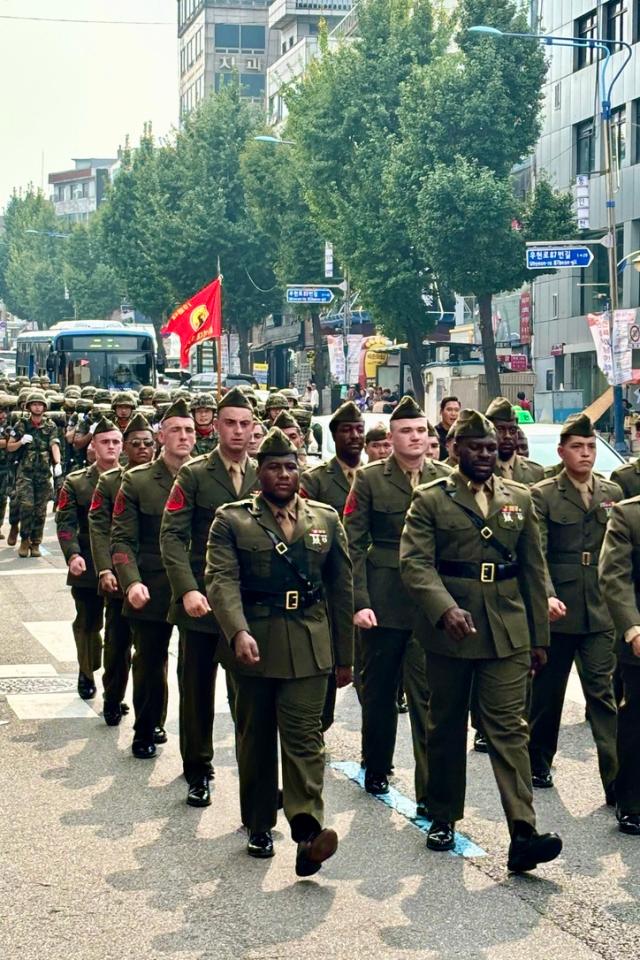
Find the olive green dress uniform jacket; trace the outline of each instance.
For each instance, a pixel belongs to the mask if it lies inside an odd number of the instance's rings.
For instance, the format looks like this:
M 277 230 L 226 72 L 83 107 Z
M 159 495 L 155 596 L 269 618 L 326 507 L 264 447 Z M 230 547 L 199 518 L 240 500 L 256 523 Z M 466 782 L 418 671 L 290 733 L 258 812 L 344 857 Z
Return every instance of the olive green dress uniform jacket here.
M 218 511 L 209 535 L 205 580 L 209 600 L 221 630 L 229 643 L 240 630 L 248 631 L 257 642 L 261 660 L 253 669 L 234 661 L 234 669 L 239 673 L 279 679 L 301 678 L 330 673 L 333 666 L 350 666 L 353 661 L 353 583 L 345 533 L 336 511 L 324 504 L 297 497 L 297 520 L 288 548 L 291 559 L 314 585 L 322 585 L 325 597 L 310 606 L 288 611 L 274 606 L 243 602 L 242 590 L 275 592 L 300 589 L 300 581 L 277 551 L 264 526 L 282 540 L 280 528 L 267 503 L 258 495 L 255 499 L 224 505 Z
M 629 645 L 624 640 L 624 633 L 633 626 L 640 626 L 640 495 L 615 505 L 612 509 L 600 554 L 599 567 L 600 586 L 611 615 L 618 639 L 617 644 L 618 657 L 629 665 L 640 667 L 640 659 L 634 655 Z
M 544 479 L 545 473 L 545 468 L 541 465 L 534 461 L 516 454 L 514 460 L 512 475 L 510 479 L 514 482 L 518 482 L 530 486 Z M 498 467 L 496 466 L 495 474 L 500 475 Z
M 300 479 L 300 495 L 306 498 L 316 500 L 332 506 L 342 518 L 347 497 L 350 489 L 350 485 L 336 457 L 325 463 L 321 464 L 303 473 Z
M 354 592 L 354 606 L 356 611 L 367 608 L 374 609 L 379 627 L 412 630 L 414 623 L 414 606 L 406 591 L 400 575 L 399 565 L 400 539 L 413 492 L 410 481 L 392 454 L 387 459 L 370 463 L 357 470 L 344 512 L 344 521 L 353 568 Z M 426 459 L 419 480 L 423 484 L 440 477 L 451 475 L 451 469 L 441 462 Z
M 585 634 L 612 630 L 612 622 L 601 592 L 598 576 L 598 559 L 609 514 L 614 503 L 622 499 L 621 489 L 616 484 L 594 474 L 592 503 L 589 509 L 585 507 L 580 494 L 563 469 L 558 475 L 544 480 L 532 488 L 532 496 L 539 519 L 543 549 L 547 562 L 547 596 L 557 596 L 567 607 L 566 616 L 552 624 L 552 633 Z
M 123 473 L 122 467 L 116 467 L 100 475 L 92 498 L 89 513 L 89 527 L 92 558 L 97 577 L 102 571 L 114 571 L 110 547 L 113 509 L 118 491 L 120 487 Z M 122 599 L 122 592 L 112 593 L 107 594 L 108 599 Z
M 74 555 L 79 555 L 85 560 L 86 572 L 78 576 L 73 576 L 69 570 L 66 585 L 97 590 L 97 577 L 92 558 L 88 518 L 90 505 L 99 476 L 98 468 L 94 465 L 73 472 L 66 477 L 59 495 L 55 518 L 58 540 L 67 564 Z
M 611 473 L 610 480 L 618 485 L 621 489 L 626 500 L 627 499 L 637 497 L 640 493 L 640 458 L 618 468 Z
M 184 594 L 193 590 L 205 593 L 204 574 L 209 531 L 218 508 L 224 504 L 243 499 L 259 489 L 255 464 L 251 459 L 247 461 L 241 492 L 237 495 L 232 480 L 217 449 L 210 454 L 193 459 L 183 466 L 178 473 L 164 511 L 160 535 L 162 557 L 171 587 L 171 606 L 169 612 L 169 622 L 191 630 L 218 634 L 217 625 L 212 613 L 201 617 L 190 617 L 185 611 L 181 601 Z
M 124 473 L 114 504 L 111 543 L 112 562 L 125 598 L 122 612 L 130 619 L 166 622 L 171 595 L 170 587 L 161 556 L 159 539 L 162 516 L 174 479 L 161 457 L 155 461 L 135 467 Z M 126 593 L 129 587 L 136 582 L 141 582 L 149 589 L 150 599 L 142 609 L 136 610 L 127 602 Z
M 400 547 L 400 570 L 406 589 L 428 621 L 417 619 L 415 632 L 427 651 L 449 657 L 480 659 L 509 657 L 519 650 L 550 645 L 544 569 L 538 522 L 529 491 L 522 485 L 497 477 L 493 477 L 493 495 L 489 501 L 489 515 L 484 518 L 464 478 L 455 469 L 450 477 L 416 488 L 406 520 Z M 458 503 L 476 514 L 504 546 L 510 550 L 519 569 L 516 578 L 492 582 L 484 582 L 438 573 L 438 565 L 445 560 L 478 563 L 505 563 L 504 557 L 481 533 Z M 444 613 L 456 605 L 470 612 L 477 632 L 457 642 L 438 626 Z

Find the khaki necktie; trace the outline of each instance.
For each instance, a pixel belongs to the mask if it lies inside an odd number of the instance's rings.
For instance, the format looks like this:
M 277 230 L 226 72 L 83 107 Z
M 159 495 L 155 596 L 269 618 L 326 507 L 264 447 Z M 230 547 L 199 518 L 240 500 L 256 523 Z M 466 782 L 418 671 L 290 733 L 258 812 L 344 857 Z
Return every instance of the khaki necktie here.
M 414 488 L 419 485 L 420 479 L 420 471 L 415 471 L 407 470 L 406 475 L 412 488 Z
M 513 473 L 513 461 L 502 461 L 499 465 L 500 471 L 502 476 L 507 479 L 512 479 Z
M 242 472 L 238 464 L 231 464 L 229 468 L 229 472 L 235 492 L 239 495 L 241 490 L 243 481 Z
M 587 510 L 590 508 L 592 500 L 592 495 L 589 489 L 589 485 L 586 483 L 580 483 L 575 485 L 579 491 L 584 505 Z
M 287 542 L 290 542 L 295 526 L 295 524 L 290 515 L 287 511 L 280 509 L 275 512 L 275 517 L 281 529 L 283 537 Z
M 350 487 L 353 483 L 354 477 L 355 474 L 353 470 L 350 469 L 345 472 L 345 476 L 347 481 Z
M 486 518 L 488 514 L 489 506 L 488 498 L 484 486 L 474 492 L 474 498 L 483 516 Z

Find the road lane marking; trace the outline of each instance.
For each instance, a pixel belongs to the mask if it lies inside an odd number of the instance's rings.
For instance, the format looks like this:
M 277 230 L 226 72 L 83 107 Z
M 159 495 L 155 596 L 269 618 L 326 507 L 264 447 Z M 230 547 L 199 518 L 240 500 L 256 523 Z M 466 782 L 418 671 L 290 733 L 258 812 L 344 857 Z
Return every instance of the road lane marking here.
M 99 719 L 98 714 L 84 701 L 75 693 L 68 692 L 64 693 L 44 694 L 24 694 L 7 696 L 7 702 L 19 720 L 48 720 L 77 718 L 82 719 Z
M 43 677 L 53 677 L 57 676 L 56 670 L 52 664 L 0 664 L 0 679 L 5 679 Z
M 38 621 L 34 622 L 25 622 L 24 625 L 31 634 L 57 661 L 65 663 L 77 661 L 77 653 L 71 623 L 63 621 Z
M 387 795 L 371 796 L 399 813 L 424 833 L 428 832 L 431 821 L 416 815 L 416 804 L 391 786 Z M 456 832 L 454 849 L 449 853 L 466 858 L 486 856 L 486 852 L 463 834 Z M 338 771 L 363 788 L 365 771 L 358 763 L 351 761 L 335 761 L 330 763 L 330 767 Z

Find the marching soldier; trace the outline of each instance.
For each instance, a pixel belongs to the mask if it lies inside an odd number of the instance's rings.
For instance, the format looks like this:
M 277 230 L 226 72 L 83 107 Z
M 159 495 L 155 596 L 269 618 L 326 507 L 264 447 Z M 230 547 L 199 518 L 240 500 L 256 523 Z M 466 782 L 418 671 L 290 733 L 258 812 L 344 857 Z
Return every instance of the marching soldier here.
M 29 413 L 29 418 L 18 420 L 12 430 L 7 447 L 9 454 L 21 450 L 16 477 L 16 496 L 19 507 L 20 534 L 21 542 L 18 555 L 22 558 L 41 556 L 39 548 L 42 540 L 48 502 L 52 496 L 51 470 L 55 478 L 62 475 L 60 444 L 56 426 L 52 421 L 43 419 L 47 404 L 45 396 L 40 390 L 34 390 L 28 395 L 25 406 Z
M 534 787 L 545 788 L 553 787 L 551 768 L 556 751 L 567 682 L 575 660 L 587 704 L 587 714 L 597 748 L 600 773 L 608 805 L 615 805 L 616 749 L 616 707 L 611 679 L 615 666 L 613 624 L 598 582 L 598 560 L 609 514 L 614 503 L 622 499 L 620 487 L 592 473 L 597 450 L 594 426 L 585 414 L 569 416 L 561 429 L 558 453 L 564 466 L 560 473 L 537 484 L 532 490 L 535 507 L 540 519 L 542 542 L 548 565 L 547 593 L 551 626 L 551 645 L 547 668 L 533 680 L 530 715 L 530 753 Z
M 364 451 L 368 459 L 369 463 L 379 460 L 385 460 L 392 452 L 392 445 L 387 428 L 382 422 L 366 431 L 364 443 Z
M 329 422 L 329 429 L 334 439 L 336 455 L 328 461 L 305 471 L 300 478 L 300 492 L 301 496 L 320 501 L 333 507 L 342 519 L 347 497 L 357 469 L 360 464 L 364 443 L 364 417 L 354 401 L 347 401 L 338 408 Z M 334 681 L 330 678 L 328 686 L 327 700 L 323 717 L 323 730 L 328 730 L 334 721 L 336 690 Z
M 170 587 L 160 552 L 160 529 L 163 511 L 176 475 L 183 464 L 189 459 L 195 440 L 194 423 L 185 400 L 181 398 L 170 405 L 162 419 L 158 435 L 163 447 L 158 459 L 125 472 L 114 503 L 111 542 L 112 560 L 124 598 L 123 611 L 130 622 L 134 651 L 132 663 L 133 697 L 135 716 L 132 752 L 136 758 L 147 759 L 156 756 L 156 743 L 164 743 L 168 739 L 160 721 L 166 708 L 168 649 L 173 626 L 166 621 L 170 600 Z
M 193 453 L 194 457 L 212 452 L 217 445 L 218 439 L 215 428 L 215 420 L 217 405 L 212 395 L 204 393 L 196 396 L 191 400 L 191 411 L 194 418 L 196 433 L 196 441 Z
M 110 471 L 118 461 L 122 448 L 122 435 L 114 423 L 103 418 L 98 423 L 92 437 L 92 448 L 95 454 L 95 461 L 92 465 L 69 474 L 65 480 L 59 495 L 55 518 L 58 540 L 68 567 L 67 583 L 70 587 L 76 610 L 73 630 L 79 663 L 78 692 L 82 699 L 92 699 L 96 692 L 94 672 L 100 669 L 102 648 L 103 598 L 97 593 L 98 581 L 92 559 L 89 531 L 89 509 L 99 476 L 106 471 Z
M 463 410 L 454 428 L 459 466 L 448 476 L 416 489 L 406 520 L 400 547 L 400 569 L 404 584 L 423 617 L 416 620 L 416 631 L 425 648 L 430 694 L 427 721 L 427 805 L 433 820 L 427 836 L 427 848 L 440 852 L 454 846 L 454 823 L 464 815 L 467 720 L 472 683 L 476 685 L 478 711 L 489 746 L 489 753 L 511 836 L 507 869 L 520 873 L 557 857 L 563 844 L 557 835 L 536 833 L 524 711 L 529 672 L 544 665 L 549 638 L 542 553 L 537 520 L 529 492 L 521 485 L 494 475 L 498 441 L 492 424 L 477 411 Z
M 210 780 L 213 775 L 213 733 L 216 675 L 219 656 L 226 650 L 206 598 L 204 580 L 207 538 L 217 509 L 223 505 L 248 496 L 257 488 L 256 468 L 247 453 L 254 422 L 252 405 L 244 393 L 237 386 L 228 391 L 219 403 L 217 425 L 219 444 L 215 450 L 184 465 L 178 473 L 165 508 L 160 537 L 162 556 L 171 587 L 172 598 L 169 620 L 180 627 L 182 637 L 180 720 L 180 741 L 184 774 L 188 784 L 187 803 L 192 806 L 207 806 L 210 802 Z
M 402 677 L 409 709 L 415 764 L 415 787 L 419 815 L 426 815 L 425 799 L 426 795 L 425 725 L 427 696 L 423 651 L 413 635 L 414 606 L 405 591 L 399 572 L 400 538 L 414 487 L 451 473 L 447 466 L 425 456 L 430 427 L 423 411 L 411 397 L 404 396 L 389 419 L 393 452 L 388 458 L 368 464 L 357 471 L 344 511 L 345 525 L 353 567 L 355 624 L 361 631 L 362 665 L 361 688 L 362 716 L 362 755 L 365 768 L 365 790 L 378 795 L 389 793 L 388 777 L 392 768 L 397 728 L 397 690 Z
M 303 431 L 297 420 L 289 410 L 280 413 L 276 418 L 273 424 L 283 431 L 288 438 L 294 445 L 298 451 L 298 462 L 299 470 L 305 470 L 307 463 L 307 458 L 305 448 L 305 440 Z
M 224 506 L 217 513 L 209 535 L 206 576 L 208 595 L 222 632 L 235 654 L 237 744 L 242 820 L 249 830 L 248 853 L 254 857 L 271 857 L 274 851 L 271 831 L 276 822 L 278 802 L 278 735 L 282 760 L 284 809 L 297 850 L 296 875 L 311 876 L 335 851 L 339 840 L 334 830 L 324 828 L 323 798 L 324 754 L 321 719 L 328 677 L 335 664 L 338 686 L 351 682 L 353 602 L 351 572 L 344 531 L 333 508 L 298 496 L 297 450 L 278 428 L 271 429 L 258 452 L 260 491 L 257 497 Z
M 136 402 L 133 394 L 127 391 L 118 391 L 113 398 L 112 405 L 115 420 L 114 421 L 124 436 L 128 424 L 134 412 L 136 406 Z
M 503 397 L 499 397 L 494 399 L 488 407 L 485 415 L 493 424 L 497 435 L 498 445 L 498 455 L 496 465 L 496 473 L 508 479 L 531 486 L 544 478 L 544 467 L 520 455 L 517 451 L 519 428 L 515 410 L 509 400 Z
M 103 697 L 103 713 L 106 725 L 117 726 L 128 707 L 123 702 L 130 670 L 132 640 L 129 621 L 123 615 L 123 596 L 114 572 L 110 548 L 110 538 L 114 503 L 121 484 L 123 468 L 118 466 L 100 474 L 91 502 L 88 519 L 93 563 L 98 579 L 98 589 L 105 602 Z M 129 421 L 123 437 L 123 450 L 127 463 L 127 469 L 147 463 L 152 459 L 155 445 L 150 426 L 143 416 L 136 413 Z
M 11 396 L 0 395 L 0 540 L 5 538 L 1 528 L 5 517 L 8 495 L 10 474 L 9 470 L 10 466 L 10 456 L 7 448 L 9 440 L 9 429 L 7 423 L 7 416 L 13 402 Z
M 640 494 L 640 458 L 625 464 L 615 469 L 610 476 L 610 480 L 618 485 L 621 489 L 625 499 L 636 497 Z
M 613 506 L 605 535 L 599 562 L 600 586 L 614 623 L 617 636 L 618 665 L 622 679 L 623 697 L 618 707 L 617 741 L 618 769 L 615 788 L 619 829 L 623 833 L 640 836 L 640 709 L 640 614 L 639 605 L 640 583 L 640 496 Z
M 266 423 L 268 427 L 272 427 L 276 419 L 281 412 L 289 409 L 289 400 L 279 392 L 275 392 L 270 394 L 265 403 Z

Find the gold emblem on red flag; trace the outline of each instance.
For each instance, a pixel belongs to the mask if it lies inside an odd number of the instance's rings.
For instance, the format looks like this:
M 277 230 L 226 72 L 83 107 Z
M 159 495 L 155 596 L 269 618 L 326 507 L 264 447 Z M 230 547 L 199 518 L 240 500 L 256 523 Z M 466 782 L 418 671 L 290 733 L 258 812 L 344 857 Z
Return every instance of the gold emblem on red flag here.
M 209 316 L 209 312 L 205 304 L 201 304 L 192 310 L 190 317 L 190 324 L 193 330 L 197 332 L 201 329 L 206 322 Z

